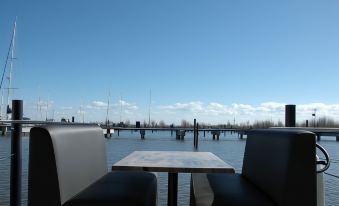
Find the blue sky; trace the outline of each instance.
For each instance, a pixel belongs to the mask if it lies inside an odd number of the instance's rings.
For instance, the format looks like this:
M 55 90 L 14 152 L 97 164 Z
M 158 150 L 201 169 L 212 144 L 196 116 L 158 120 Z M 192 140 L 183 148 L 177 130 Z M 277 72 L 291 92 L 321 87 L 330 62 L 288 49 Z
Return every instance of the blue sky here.
M 25 115 L 35 119 L 43 119 L 47 116 L 57 118 L 75 116 L 77 121 L 82 117 L 79 113 L 84 113 L 85 121 L 98 121 L 106 119 L 107 98 L 110 90 L 110 119 L 114 121 L 138 120 L 142 121 L 148 119 L 149 94 L 152 89 L 151 118 L 156 121 L 164 120 L 168 123 L 177 123 L 184 119 L 190 120 L 196 117 L 200 122 L 222 123 L 235 118 L 240 122 L 262 119 L 283 120 L 283 104 L 297 104 L 297 120 L 302 121 L 310 117 L 315 108 L 319 115 L 330 116 L 339 121 L 339 86 L 338 82 L 339 70 L 339 1 L 335 0 L 322 1 L 306 0 L 295 1 L 247 0 L 208 1 L 204 0 L 167 1 L 131 0 L 58 0 L 2 0 L 0 4 L 0 58 L 2 71 L 10 39 L 14 20 L 17 15 L 16 59 L 14 63 L 13 86 L 18 88 L 11 97 L 25 100 Z

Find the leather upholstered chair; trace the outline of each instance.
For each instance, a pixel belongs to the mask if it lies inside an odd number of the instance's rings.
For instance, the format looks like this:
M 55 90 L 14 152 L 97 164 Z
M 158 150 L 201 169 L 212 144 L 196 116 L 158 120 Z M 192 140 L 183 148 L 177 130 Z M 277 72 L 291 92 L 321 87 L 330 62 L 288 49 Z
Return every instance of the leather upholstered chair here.
M 191 205 L 236 206 L 298 206 L 302 205 L 315 206 L 317 201 L 316 184 L 316 164 L 315 160 L 316 156 L 315 150 L 316 146 L 316 142 L 315 134 L 304 131 L 292 131 L 272 129 L 266 130 L 253 130 L 248 133 L 243 162 L 242 174 L 192 174 L 191 191 Z
M 153 173 L 143 172 L 108 172 L 107 167 L 105 141 L 102 130 L 99 126 L 77 125 L 49 125 L 47 126 L 35 127 L 30 130 L 29 168 L 28 193 L 28 206 L 115 206 L 152 206 L 156 205 L 157 193 L 157 181 L 156 177 Z

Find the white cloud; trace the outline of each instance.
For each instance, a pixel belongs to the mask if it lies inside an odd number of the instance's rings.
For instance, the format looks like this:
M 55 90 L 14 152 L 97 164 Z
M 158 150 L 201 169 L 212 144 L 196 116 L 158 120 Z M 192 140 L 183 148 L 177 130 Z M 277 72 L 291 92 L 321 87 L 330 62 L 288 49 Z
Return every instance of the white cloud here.
M 165 105 L 159 107 L 162 112 L 169 112 L 174 115 L 179 115 L 187 117 L 187 113 L 195 114 L 199 114 L 201 118 L 211 119 L 211 115 L 217 121 L 228 119 L 231 119 L 235 117 L 239 120 L 246 121 L 262 120 L 266 119 L 279 120 L 283 120 L 285 111 L 285 103 L 275 102 L 265 102 L 258 105 L 254 105 L 239 103 L 234 103 L 229 105 L 225 105 L 220 103 L 214 102 L 208 103 L 210 104 L 205 104 L 199 101 L 194 102 L 184 103 L 177 103 L 170 105 Z M 310 103 L 306 104 L 297 105 L 296 108 L 297 121 L 304 121 L 304 119 L 311 119 L 315 108 L 318 117 L 323 116 L 328 116 L 334 118 L 338 118 L 339 114 L 339 104 Z
M 129 103 L 125 101 L 121 100 L 119 100 L 118 103 L 112 105 L 114 106 L 112 107 L 119 108 L 121 107 L 124 110 L 130 110 L 134 111 L 139 109 L 138 108 L 134 103 Z
M 100 101 L 93 101 L 91 104 L 91 105 L 86 106 L 86 108 L 91 109 L 106 109 L 107 107 L 107 103 Z
M 201 112 L 203 109 L 202 103 L 200 102 L 190 102 L 188 103 L 176 103 L 173 105 L 160 106 L 160 109 L 164 110 L 175 111 L 186 111 L 197 112 Z
M 285 103 L 271 102 L 268 102 L 260 104 L 260 107 L 258 107 L 259 110 L 268 111 L 277 111 L 281 110 L 280 111 L 284 110 L 286 104 Z

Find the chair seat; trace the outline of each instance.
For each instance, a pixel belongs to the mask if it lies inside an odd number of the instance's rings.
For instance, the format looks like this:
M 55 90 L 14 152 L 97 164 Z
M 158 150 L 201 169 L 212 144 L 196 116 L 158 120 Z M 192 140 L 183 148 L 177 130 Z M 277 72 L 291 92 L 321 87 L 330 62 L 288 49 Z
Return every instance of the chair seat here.
M 145 206 L 156 205 L 156 201 L 157 183 L 156 177 L 153 173 L 143 172 L 122 172 L 118 171 L 116 172 L 110 172 L 88 187 L 65 203 L 64 206 Z
M 253 184 L 248 181 L 240 174 L 214 173 L 209 174 L 192 174 L 193 191 L 194 197 L 195 205 L 200 206 L 210 205 L 217 206 L 225 206 L 223 205 L 232 206 L 272 206 L 276 205 L 273 201 L 269 199 L 266 195 L 260 192 Z

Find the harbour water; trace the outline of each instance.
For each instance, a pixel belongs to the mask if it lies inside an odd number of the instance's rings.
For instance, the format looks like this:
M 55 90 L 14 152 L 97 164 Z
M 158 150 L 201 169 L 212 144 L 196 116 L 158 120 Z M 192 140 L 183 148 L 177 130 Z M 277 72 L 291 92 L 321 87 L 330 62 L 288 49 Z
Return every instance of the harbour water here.
M 146 132 L 146 139 L 141 141 L 139 132 L 122 131 L 118 137 L 116 133 L 111 138 L 106 140 L 107 154 L 107 166 L 110 170 L 111 165 L 136 150 L 179 151 L 193 151 L 193 133 L 187 133 L 184 141 L 179 141 L 175 140 L 175 136 L 171 136 L 170 132 Z M 199 151 L 207 151 L 212 152 L 233 166 L 237 172 L 241 172 L 243 156 L 246 140 L 239 140 L 237 134 L 226 133 L 221 135 L 219 141 L 212 141 L 211 134 L 207 133 L 204 139 L 202 132 L 199 135 Z M 4 206 L 9 205 L 9 172 L 10 164 L 9 159 L 0 160 L 0 206 Z M 339 205 L 339 179 L 326 175 L 324 177 L 325 181 L 326 203 L 327 206 L 335 206 Z M 323 146 L 328 150 L 333 161 L 328 172 L 337 175 L 339 174 L 339 142 L 336 142 L 333 137 L 324 137 L 320 143 Z M 190 174 L 179 174 L 178 205 L 189 205 Z M 23 200 L 22 205 L 26 205 L 27 201 L 27 177 L 28 155 L 28 137 L 23 137 L 22 147 L 23 153 L 23 179 L 23 190 L 22 194 Z M 166 205 L 167 201 L 167 173 L 158 173 L 159 191 L 159 205 Z M 10 150 L 10 137 L 6 137 L 0 136 L 0 158 L 9 156 Z

